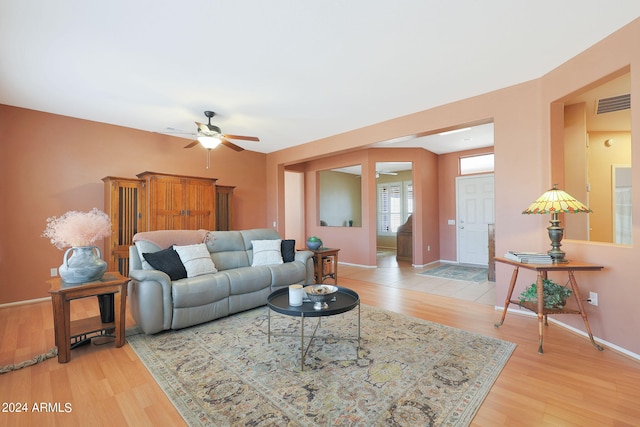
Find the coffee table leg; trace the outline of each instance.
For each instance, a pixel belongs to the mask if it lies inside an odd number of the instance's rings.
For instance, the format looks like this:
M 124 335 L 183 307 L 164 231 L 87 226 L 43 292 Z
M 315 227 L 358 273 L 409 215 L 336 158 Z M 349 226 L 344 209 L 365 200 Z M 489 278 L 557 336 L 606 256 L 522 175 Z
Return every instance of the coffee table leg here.
M 361 321 L 361 307 L 359 302 L 358 304 L 358 333 L 357 338 L 358 336 L 357 351 L 357 358 L 359 358 L 359 353 L 361 342 L 361 327 L 360 329 Z
M 301 371 L 305 370 L 304 369 L 305 348 L 304 341 L 304 313 L 301 313 Z
M 271 329 L 270 315 L 271 311 L 270 308 L 267 308 L 268 314 L 268 343 L 270 343 L 271 333 L 270 335 Z

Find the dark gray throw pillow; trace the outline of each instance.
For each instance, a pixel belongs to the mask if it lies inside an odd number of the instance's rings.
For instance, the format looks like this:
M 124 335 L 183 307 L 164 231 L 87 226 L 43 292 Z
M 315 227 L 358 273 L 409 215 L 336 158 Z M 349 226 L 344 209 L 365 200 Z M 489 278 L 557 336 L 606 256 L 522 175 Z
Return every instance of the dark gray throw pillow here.
M 143 256 L 148 263 L 153 267 L 168 274 L 172 281 L 181 279 L 187 277 L 187 272 L 177 252 L 171 247 L 154 253 L 143 253 Z
M 283 262 L 290 262 L 294 261 L 295 257 L 295 240 L 291 239 L 286 239 L 288 240 L 283 239 L 281 243 L 281 250 Z

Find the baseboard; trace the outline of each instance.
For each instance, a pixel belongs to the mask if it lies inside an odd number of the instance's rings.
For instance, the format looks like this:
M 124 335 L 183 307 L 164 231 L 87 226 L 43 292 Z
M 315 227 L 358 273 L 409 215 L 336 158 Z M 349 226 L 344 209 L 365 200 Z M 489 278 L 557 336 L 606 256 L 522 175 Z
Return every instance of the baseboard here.
M 640 361 L 640 355 L 632 352 L 619 346 L 597 337 L 594 334 L 594 341 L 612 350 L 620 353 L 637 361 Z M 551 317 L 548 317 L 547 320 L 552 323 L 557 325 L 581 336 L 588 340 L 589 340 L 588 333 Z M 537 314 L 529 310 L 512 309 L 510 308 L 506 311 L 510 313 L 532 317 L 537 317 Z M 505 307 L 493 306 L 497 312 L 502 312 Z
M 373 266 L 353 263 L 344 262 L 339 260 L 338 265 L 346 265 L 359 267 L 364 268 L 377 268 L 377 265 L 371 265 Z
M 26 300 L 8 303 L 2 304 L 0 304 L 0 309 L 5 308 L 24 305 L 37 303 L 46 302 L 50 301 L 52 299 L 49 297 L 44 297 L 42 298 L 30 300 Z
M 415 268 L 423 268 L 434 264 L 443 263 L 443 261 L 437 260 L 439 261 L 435 261 L 425 264 L 419 264 L 421 265 L 416 264 L 412 264 L 412 267 Z

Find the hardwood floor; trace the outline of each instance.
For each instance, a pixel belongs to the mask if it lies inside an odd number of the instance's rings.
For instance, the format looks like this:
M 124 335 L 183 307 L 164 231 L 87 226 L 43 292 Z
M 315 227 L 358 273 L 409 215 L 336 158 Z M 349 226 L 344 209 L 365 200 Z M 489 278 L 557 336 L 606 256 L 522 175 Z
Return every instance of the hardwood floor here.
M 363 303 L 514 342 L 518 346 L 472 422 L 472 426 L 640 426 L 640 363 L 612 350 L 597 351 L 586 338 L 552 324 L 545 330 L 545 354 L 537 354 L 537 321 L 533 317 L 509 314 L 503 326 L 497 329 L 493 325 L 500 316 L 491 305 L 457 299 L 396 286 L 387 286 L 353 278 L 363 272 L 341 267 L 340 285 L 350 287 L 359 293 Z M 5 411 L 9 404 L 27 404 L 28 413 L 0 413 L 0 426 L 83 426 L 87 425 L 184 426 L 183 420 L 128 345 L 116 350 L 112 342 L 102 345 L 89 345 L 73 349 L 70 363 L 59 365 L 56 357 L 30 367 L 0 375 L 0 397 Z M 21 362 L 50 349 L 54 345 L 53 322 L 50 302 L 0 309 L 0 366 Z M 97 300 L 90 298 L 72 302 L 72 317 L 77 318 L 98 314 Z M 43 402 L 54 412 L 35 412 L 32 407 Z M 135 323 L 129 315 L 127 322 L 128 328 Z

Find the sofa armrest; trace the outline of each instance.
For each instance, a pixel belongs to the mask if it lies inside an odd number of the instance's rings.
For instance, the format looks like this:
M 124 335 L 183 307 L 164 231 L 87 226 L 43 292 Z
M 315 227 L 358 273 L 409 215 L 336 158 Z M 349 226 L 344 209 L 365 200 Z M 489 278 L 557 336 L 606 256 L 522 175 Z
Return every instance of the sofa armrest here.
M 305 264 L 306 264 L 307 260 L 313 257 L 313 252 L 311 251 L 305 250 L 295 251 L 295 256 L 294 261 L 299 261 Z
M 165 273 L 161 271 L 157 270 L 132 270 L 128 273 L 130 278 L 139 282 L 150 281 L 156 281 L 160 283 L 170 291 L 171 284 L 171 280 L 169 276 Z
M 296 251 L 294 261 L 302 262 L 305 266 L 306 272 L 306 283 L 309 284 L 315 283 L 315 271 L 313 259 L 313 252 L 306 250 L 302 250 L 300 251 Z
M 156 270 L 130 270 L 129 275 L 130 279 L 132 279 L 129 283 L 129 305 L 133 316 L 137 324 L 145 333 L 150 334 L 156 333 L 166 329 L 170 329 L 171 325 L 173 312 L 172 293 L 172 283 L 169 277 L 166 273 Z

